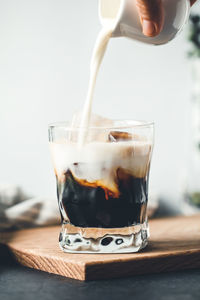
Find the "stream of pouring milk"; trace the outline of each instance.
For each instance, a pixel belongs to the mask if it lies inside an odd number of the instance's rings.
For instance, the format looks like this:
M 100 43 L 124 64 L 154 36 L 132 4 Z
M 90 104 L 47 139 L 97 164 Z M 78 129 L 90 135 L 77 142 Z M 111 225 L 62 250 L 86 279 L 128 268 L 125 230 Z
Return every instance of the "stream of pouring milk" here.
M 87 135 L 87 130 L 90 124 L 90 121 L 92 109 L 92 105 L 96 81 L 99 69 L 105 53 L 108 43 L 113 31 L 114 26 L 112 21 L 110 21 L 102 28 L 97 37 L 92 56 L 90 66 L 90 75 L 88 91 L 86 99 L 84 106 L 83 111 L 80 127 L 80 132 L 78 140 L 79 146 L 83 145 L 86 139 Z

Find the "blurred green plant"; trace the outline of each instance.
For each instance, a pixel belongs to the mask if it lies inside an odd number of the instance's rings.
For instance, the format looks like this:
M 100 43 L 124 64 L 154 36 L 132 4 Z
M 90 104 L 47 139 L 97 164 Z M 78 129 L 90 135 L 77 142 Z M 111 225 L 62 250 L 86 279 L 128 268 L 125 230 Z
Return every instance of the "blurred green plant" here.
M 191 204 L 196 206 L 200 208 L 200 192 L 195 192 L 189 195 L 189 201 Z
M 189 23 L 189 33 L 188 38 L 191 44 L 191 49 L 188 53 L 188 55 L 189 57 L 200 58 L 200 14 L 193 14 L 190 16 Z

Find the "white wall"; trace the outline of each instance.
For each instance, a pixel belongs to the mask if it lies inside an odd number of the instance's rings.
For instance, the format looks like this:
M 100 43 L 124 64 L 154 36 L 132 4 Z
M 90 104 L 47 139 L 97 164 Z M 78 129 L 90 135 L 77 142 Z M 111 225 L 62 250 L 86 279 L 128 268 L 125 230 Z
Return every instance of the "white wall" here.
M 88 84 L 89 68 L 89 60 L 96 35 L 100 27 L 97 15 L 97 0 L 17 0 L 6 1 L 0 0 L 0 146 L 0 182 L 6 182 L 19 184 L 29 193 L 33 195 L 50 195 L 55 194 L 55 182 L 48 149 L 47 124 L 54 121 L 61 121 L 70 119 L 74 110 L 83 106 Z M 146 46 L 127 39 L 115 39 L 111 41 L 97 83 L 94 105 L 94 111 L 115 118 L 129 118 L 155 120 L 156 125 L 156 144 L 152 168 L 152 187 L 158 192 L 173 201 L 179 193 L 180 176 L 186 160 L 186 148 L 188 135 L 189 83 L 189 74 L 184 43 L 186 32 L 168 45 L 157 47 Z

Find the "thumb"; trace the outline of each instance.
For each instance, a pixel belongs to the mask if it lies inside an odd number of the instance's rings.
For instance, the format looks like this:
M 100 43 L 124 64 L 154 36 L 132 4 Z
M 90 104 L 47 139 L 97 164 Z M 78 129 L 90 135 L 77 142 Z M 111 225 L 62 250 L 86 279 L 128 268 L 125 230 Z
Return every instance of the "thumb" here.
M 149 37 L 153 37 L 159 34 L 162 29 L 164 21 L 164 12 L 162 2 L 162 0 L 136 0 L 136 2 L 139 12 L 141 22 L 143 30 L 143 34 Z

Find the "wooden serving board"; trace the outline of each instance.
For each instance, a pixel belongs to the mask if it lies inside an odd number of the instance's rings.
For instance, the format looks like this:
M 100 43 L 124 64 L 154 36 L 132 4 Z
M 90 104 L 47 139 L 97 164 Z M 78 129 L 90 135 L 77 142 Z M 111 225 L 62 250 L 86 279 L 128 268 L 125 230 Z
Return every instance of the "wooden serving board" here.
M 89 280 L 122 277 L 138 274 L 161 272 L 194 268 L 200 268 L 200 215 L 196 215 L 191 217 L 180 217 L 164 219 L 159 219 L 150 221 L 150 229 L 151 237 L 148 247 L 139 253 L 131 254 L 68 254 L 61 251 L 58 245 L 58 238 L 60 227 L 52 227 L 22 230 L 10 233 L 4 233 L 0 235 L 0 242 L 6 245 L 19 263 L 25 266 L 68 277 L 81 280 Z

